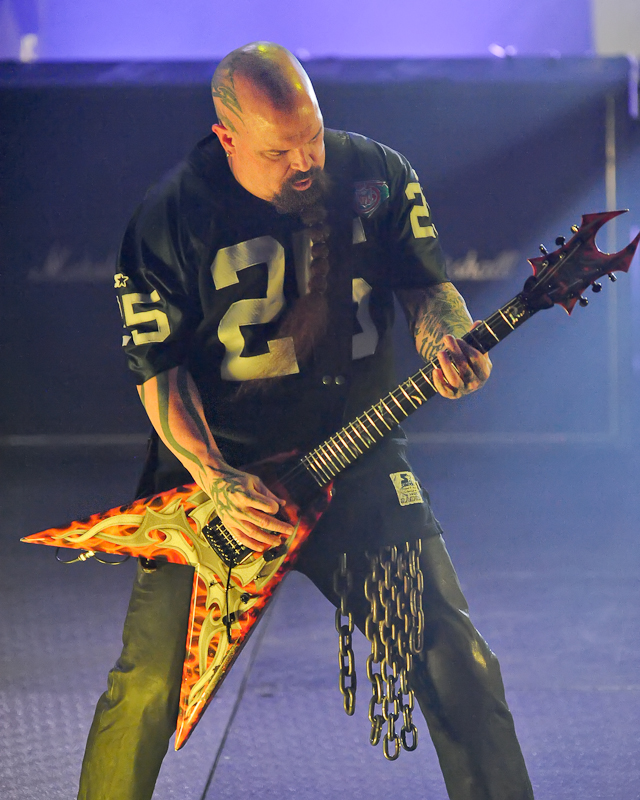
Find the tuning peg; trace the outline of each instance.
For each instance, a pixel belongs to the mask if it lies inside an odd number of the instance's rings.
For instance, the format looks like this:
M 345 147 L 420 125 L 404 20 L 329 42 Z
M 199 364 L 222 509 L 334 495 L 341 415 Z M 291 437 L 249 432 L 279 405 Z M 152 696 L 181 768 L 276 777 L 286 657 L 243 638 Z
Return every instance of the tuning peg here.
M 616 282 L 617 280 L 617 276 L 616 276 L 612 273 L 608 273 L 608 277 L 611 282 Z
M 592 285 L 592 291 L 595 293 L 599 293 L 602 289 L 602 285 L 598 282 L 594 282 Z
M 539 248 L 540 252 L 544 255 L 548 255 L 548 251 L 544 245 L 540 243 Z
M 562 246 L 565 244 L 566 240 L 567 239 L 563 236 L 558 236 L 555 240 L 555 244 L 558 246 Z
M 580 306 L 585 307 L 587 306 L 589 302 L 587 298 L 583 296 L 582 295 L 579 299 L 579 302 Z
M 572 225 L 571 227 L 571 231 L 575 234 L 577 234 L 579 231 L 579 226 L 575 225 Z

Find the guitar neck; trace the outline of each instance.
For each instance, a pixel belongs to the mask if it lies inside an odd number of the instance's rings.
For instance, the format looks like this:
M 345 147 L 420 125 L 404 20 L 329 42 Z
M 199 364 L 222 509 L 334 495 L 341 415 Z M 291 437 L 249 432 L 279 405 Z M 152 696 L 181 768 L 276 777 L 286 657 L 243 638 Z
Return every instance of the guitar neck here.
M 433 370 L 440 365 L 435 358 L 387 395 L 302 458 L 302 463 L 320 487 L 328 484 L 340 473 L 381 440 L 400 423 L 437 393 L 432 378 Z M 481 352 L 488 352 L 536 312 L 525 303 L 522 293 L 518 295 L 461 338 Z

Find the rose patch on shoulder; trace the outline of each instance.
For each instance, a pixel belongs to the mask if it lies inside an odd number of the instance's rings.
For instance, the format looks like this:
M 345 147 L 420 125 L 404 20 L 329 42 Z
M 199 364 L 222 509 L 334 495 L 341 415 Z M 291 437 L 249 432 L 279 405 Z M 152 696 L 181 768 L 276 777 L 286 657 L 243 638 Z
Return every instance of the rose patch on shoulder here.
M 400 506 L 422 503 L 423 499 L 419 484 L 412 472 L 407 471 L 389 474 L 397 494 Z
M 361 216 L 368 218 L 372 216 L 380 206 L 383 203 L 389 198 L 389 188 L 386 182 L 378 180 L 368 180 L 354 183 L 354 210 Z

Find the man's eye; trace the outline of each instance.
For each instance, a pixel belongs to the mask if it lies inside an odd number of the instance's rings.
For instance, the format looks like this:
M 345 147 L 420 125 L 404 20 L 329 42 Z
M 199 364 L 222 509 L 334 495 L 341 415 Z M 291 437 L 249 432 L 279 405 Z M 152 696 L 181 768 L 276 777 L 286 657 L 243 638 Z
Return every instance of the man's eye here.
M 268 154 L 271 157 L 277 158 L 280 157 L 285 154 L 286 151 L 273 151 Z

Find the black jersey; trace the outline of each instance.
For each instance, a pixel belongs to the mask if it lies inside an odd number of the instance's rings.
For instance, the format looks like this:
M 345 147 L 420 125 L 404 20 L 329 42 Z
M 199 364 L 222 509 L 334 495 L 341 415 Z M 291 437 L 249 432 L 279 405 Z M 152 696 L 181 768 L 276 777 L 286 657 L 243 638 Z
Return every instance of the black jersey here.
M 212 135 L 200 142 L 190 156 L 149 192 L 131 220 L 122 244 L 115 282 L 125 329 L 123 344 L 138 384 L 177 365 L 187 366 L 198 387 L 211 431 L 226 460 L 237 466 L 281 451 L 309 449 L 396 385 L 392 364 L 393 290 L 425 287 L 447 280 L 436 232 L 418 178 L 405 158 L 391 149 L 354 133 L 325 131 L 326 171 L 332 181 L 327 203 L 331 228 L 329 290 L 330 323 L 325 338 L 308 364 L 298 364 L 292 339 L 275 336 L 283 312 L 306 287 L 310 257 L 310 239 L 297 215 L 279 214 L 273 205 L 247 192 L 233 177 L 218 138 Z M 260 396 L 236 396 L 240 383 L 257 378 L 274 377 L 274 389 Z

